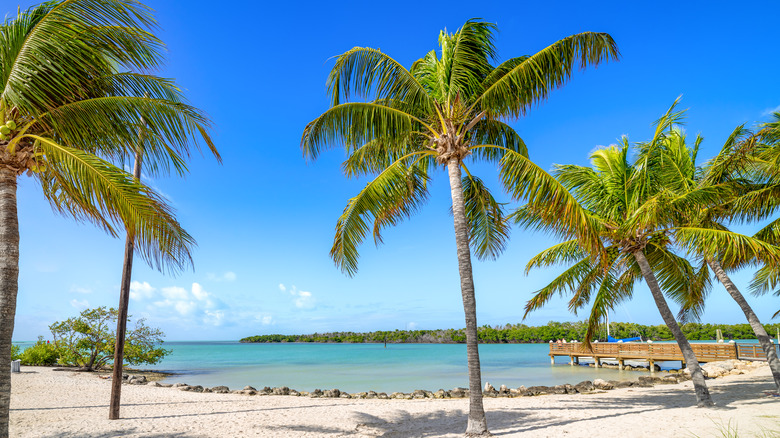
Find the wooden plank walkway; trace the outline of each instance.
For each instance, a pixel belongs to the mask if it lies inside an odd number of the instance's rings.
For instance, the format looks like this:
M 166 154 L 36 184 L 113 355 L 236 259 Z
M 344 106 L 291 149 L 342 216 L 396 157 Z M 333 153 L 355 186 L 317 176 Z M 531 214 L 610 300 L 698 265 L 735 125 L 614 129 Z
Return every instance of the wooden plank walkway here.
M 618 360 L 619 369 L 623 369 L 625 360 L 641 360 L 650 362 L 650 371 L 654 371 L 654 361 L 681 361 L 685 367 L 684 360 L 679 346 L 675 343 L 654 343 L 638 342 L 616 343 L 593 343 L 591 349 L 585 349 L 584 344 L 577 342 L 569 343 L 550 343 L 550 355 L 552 365 L 556 356 L 565 356 L 570 358 L 570 364 L 579 363 L 579 357 L 593 358 L 596 368 L 600 366 L 602 359 Z M 766 360 L 766 356 L 758 344 L 724 343 L 692 343 L 691 346 L 697 359 L 701 362 L 708 362 L 732 359 L 753 360 Z

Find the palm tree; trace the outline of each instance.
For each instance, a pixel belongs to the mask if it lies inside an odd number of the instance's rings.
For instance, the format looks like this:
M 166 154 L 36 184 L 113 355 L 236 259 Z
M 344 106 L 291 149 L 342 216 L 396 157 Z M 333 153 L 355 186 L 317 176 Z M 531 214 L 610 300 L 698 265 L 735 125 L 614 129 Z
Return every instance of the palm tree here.
M 142 149 L 150 174 L 173 171 L 180 174 L 186 171 L 185 158 L 201 138 L 217 154 L 207 132 L 209 121 L 202 112 L 182 101 L 180 92 L 171 81 L 146 74 L 130 73 L 155 68 L 161 61 L 162 42 L 145 29 L 155 24 L 150 10 L 134 0 L 65 0 L 32 7 L 0 24 L 0 120 L 7 122 L 0 129 L 0 301 L 0 364 L 9 364 L 18 286 L 19 238 L 16 195 L 17 179 L 24 174 L 39 182 L 44 196 L 58 213 L 96 224 L 115 237 L 122 226 L 133 235 L 140 255 L 154 267 L 176 271 L 191 263 L 190 250 L 195 242 L 175 219 L 171 209 L 158 194 L 112 163 L 122 162 L 132 156 L 137 148 Z M 0 366 L 0 436 L 7 436 L 10 393 L 10 374 L 8 366 Z M 140 131 L 145 139 L 140 145 L 137 140 Z
M 744 125 L 736 128 L 728 138 L 718 155 L 701 168 L 696 165 L 698 149 L 702 139 L 698 135 L 692 149 L 686 144 L 686 136 L 682 130 L 673 128 L 655 148 L 646 150 L 642 154 L 657 163 L 659 187 L 681 197 L 694 198 L 700 194 L 726 194 L 722 202 L 709 206 L 699 202 L 674 204 L 680 209 L 673 217 L 680 243 L 689 242 L 694 237 L 707 244 L 703 253 L 694 246 L 693 250 L 699 253 L 704 262 L 703 271 L 709 268 L 744 313 L 766 355 L 776 385 L 780 390 L 780 362 L 770 336 L 743 295 L 727 274 L 727 270 L 740 268 L 751 262 L 760 261 L 767 255 L 771 258 L 772 252 L 766 250 L 764 244 L 774 234 L 770 231 L 780 228 L 780 222 L 769 224 L 753 238 L 729 231 L 722 220 L 749 218 L 755 220 L 767 214 L 764 198 L 768 188 L 767 184 L 757 184 L 755 172 L 749 179 L 751 167 L 750 152 L 756 150 L 760 143 Z M 706 296 L 701 294 L 682 297 L 683 306 L 680 314 L 692 313 L 697 318 L 703 308 Z
M 413 214 L 427 200 L 429 175 L 440 165 L 446 166 L 450 183 L 461 290 L 465 314 L 469 375 L 470 409 L 466 435 L 476 436 L 489 434 L 482 403 L 475 300 L 469 244 L 480 258 L 496 258 L 509 236 L 502 208 L 482 181 L 471 173 L 465 164 L 468 157 L 498 163 L 503 181 L 516 195 L 553 196 L 557 191 L 544 192 L 554 181 L 528 160 L 525 143 L 505 121 L 519 118 L 534 104 L 544 100 L 551 90 L 564 84 L 576 64 L 582 68 L 619 57 L 617 47 L 609 35 L 601 33 L 583 33 L 564 38 L 534 55 L 511 58 L 495 67 L 494 24 L 469 19 L 456 33 L 440 32 L 439 53 L 433 50 L 407 68 L 377 49 L 356 47 L 339 56 L 329 76 L 328 89 L 332 103 L 331 108 L 306 126 L 300 143 L 306 159 L 317 159 L 321 149 L 343 143 L 348 155 L 343 168 L 348 177 L 376 175 L 359 194 L 350 200 L 338 221 L 331 255 L 337 266 L 350 276 L 357 271 L 358 247 L 370 230 L 376 243 L 381 242 L 381 230 Z M 367 101 L 349 102 L 352 93 Z
M 548 285 L 535 293 L 526 306 L 526 314 L 541 307 L 557 293 L 573 293 L 568 307 L 575 312 L 593 300 L 584 341 L 587 346 L 608 310 L 618 303 L 631 297 L 636 283 L 643 279 L 649 288 L 659 312 L 678 343 L 693 380 L 698 406 L 713 406 L 701 369 L 688 341 L 679 326 L 664 297 L 664 291 L 673 296 L 698 294 L 707 284 L 689 263 L 672 251 L 668 212 L 669 206 L 681 201 L 658 189 L 656 167 L 642 155 L 635 165 L 629 162 L 630 144 L 625 136 L 620 144 L 600 149 L 591 155 L 592 167 L 569 165 L 555 166 L 555 176 L 579 202 L 578 208 L 569 211 L 549 202 L 530 202 L 513 213 L 515 221 L 525 227 L 552 232 L 567 240 L 544 251 L 530 260 L 526 269 L 557 264 L 572 265 Z M 665 140 L 665 131 L 682 115 L 672 107 L 657 123 L 654 138 L 640 147 L 650 149 Z M 563 214 L 587 217 L 580 229 L 568 229 L 557 220 Z

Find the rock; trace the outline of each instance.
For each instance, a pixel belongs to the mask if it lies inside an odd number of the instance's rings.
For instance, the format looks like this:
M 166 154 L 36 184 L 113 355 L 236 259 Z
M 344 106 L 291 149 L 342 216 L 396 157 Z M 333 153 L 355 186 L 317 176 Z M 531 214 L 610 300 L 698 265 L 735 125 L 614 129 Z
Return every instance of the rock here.
M 289 395 L 289 388 L 285 386 L 286 387 L 276 387 L 272 389 L 272 393 L 275 395 Z M 320 390 L 315 390 L 318 391 Z M 321 395 L 321 390 L 320 393 Z
M 324 394 L 322 390 L 320 389 L 316 389 L 308 395 L 310 396 L 308 397 L 314 398 L 318 398 L 323 397 Z
M 388 395 L 386 393 L 382 392 L 379 392 L 377 396 L 378 399 L 389 399 Z
M 502 384 L 498 390 L 499 394 L 508 394 L 509 392 L 508 388 L 507 386 Z
M 580 393 L 586 393 L 594 391 L 595 387 L 591 381 L 586 380 L 574 385 L 574 388 Z
M 486 382 L 484 388 L 484 392 L 490 392 L 495 391 L 495 388 L 488 382 Z
M 605 390 L 609 390 L 614 388 L 614 385 L 613 385 L 609 382 L 602 379 L 594 379 L 593 384 L 596 388 Z
M 359 392 L 361 393 L 352 394 L 352 398 L 363 399 L 365 399 L 366 398 L 368 393 L 366 392 Z
M 463 398 L 469 396 L 468 391 L 466 388 L 462 388 L 458 387 L 459 388 L 455 388 L 450 391 L 450 394 L 452 398 Z
M 426 398 L 425 391 L 423 390 L 414 390 L 412 394 L 413 398 L 418 399 L 422 399 Z
M 161 385 L 161 384 L 155 381 L 152 381 L 147 383 L 147 386 L 160 387 Z
M 323 397 L 333 398 L 337 398 L 341 396 L 341 391 L 337 389 L 333 389 L 331 390 L 327 390 L 323 392 Z
M 128 379 L 128 383 L 137 385 L 146 384 L 147 380 L 145 376 L 132 376 Z
M 249 389 L 250 390 L 245 389 L 240 391 L 242 392 L 241 393 L 245 395 L 256 395 L 257 393 L 257 391 Z
M 211 392 L 216 393 L 222 393 L 222 394 L 231 392 L 230 391 L 230 389 L 226 386 L 216 386 L 211 388 Z
M 248 386 L 248 385 L 244 387 L 243 390 L 248 390 L 257 391 L 257 389 L 251 386 Z
M 631 387 L 633 383 L 633 382 L 625 380 L 618 381 L 614 380 L 611 380 L 607 382 L 613 386 L 613 388 L 624 388 Z
M 125 380 L 129 379 L 129 375 L 127 374 L 122 374 L 122 379 Z
M 519 387 L 510 389 L 510 395 L 513 396 L 520 396 L 524 395 L 527 390 L 525 386 L 521 386 Z
M 203 391 L 205 393 L 212 393 L 212 390 L 209 388 L 204 388 Z
M 404 394 L 404 399 L 409 400 L 413 399 L 415 397 L 411 394 Z
M 188 387 L 190 388 L 189 390 L 193 392 L 203 392 L 204 390 L 203 386 L 197 385 L 196 386 L 192 386 Z
M 351 398 L 350 394 L 346 393 L 341 393 L 340 396 L 340 398 L 344 398 L 347 399 Z
M 398 392 L 392 392 L 389 397 L 392 399 L 401 399 L 404 397 L 404 393 Z
M 534 396 L 548 394 L 552 393 L 552 389 L 550 387 L 546 386 L 532 386 L 528 387 L 523 395 L 526 396 Z
M 162 387 L 169 388 L 173 386 L 172 384 L 168 383 L 162 383 L 156 382 L 157 384 L 157 386 Z
M 375 399 L 379 396 L 378 395 L 375 391 L 368 391 L 368 392 L 366 395 L 366 399 Z
M 448 398 L 448 393 L 442 389 L 440 389 L 434 393 L 433 394 L 433 398 L 440 399 Z
M 177 383 L 173 385 L 173 387 L 178 388 L 180 387 L 189 386 L 188 384 L 184 383 Z
M 300 396 L 301 394 L 301 393 L 293 389 L 291 389 L 289 393 L 290 396 Z

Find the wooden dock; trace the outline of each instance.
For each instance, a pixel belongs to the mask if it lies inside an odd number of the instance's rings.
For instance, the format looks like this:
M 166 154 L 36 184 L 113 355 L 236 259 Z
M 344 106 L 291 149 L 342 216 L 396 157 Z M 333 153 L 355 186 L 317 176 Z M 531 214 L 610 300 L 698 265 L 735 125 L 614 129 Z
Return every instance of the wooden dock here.
M 602 360 L 606 359 L 618 362 L 618 369 L 624 369 L 624 360 L 640 360 L 648 362 L 650 370 L 654 371 L 654 361 L 681 361 L 684 369 L 685 365 L 680 348 L 676 343 L 654 343 L 638 342 L 616 343 L 591 343 L 591 349 L 586 349 L 583 343 L 576 342 L 569 343 L 550 343 L 550 351 L 551 363 L 554 364 L 556 355 L 569 357 L 571 365 L 578 364 L 581 357 L 592 358 L 597 368 L 601 365 Z M 758 344 L 724 343 L 692 343 L 691 346 L 696 357 L 699 362 L 711 362 L 731 359 L 752 360 L 766 360 L 766 356 Z

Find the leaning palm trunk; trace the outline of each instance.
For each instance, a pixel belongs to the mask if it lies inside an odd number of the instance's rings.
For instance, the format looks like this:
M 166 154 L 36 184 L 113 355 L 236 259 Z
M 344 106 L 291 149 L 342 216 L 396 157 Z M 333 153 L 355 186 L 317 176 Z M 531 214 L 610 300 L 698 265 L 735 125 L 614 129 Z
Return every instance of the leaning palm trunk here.
M 19 237 L 16 194 L 17 184 L 16 180 L 17 176 L 13 170 L 3 167 L 0 171 L 0 438 L 9 437 L 9 417 L 11 386 L 11 375 L 10 368 L 12 339 L 14 323 L 18 285 L 19 257 Z
M 112 385 L 110 399 L 109 419 L 114 420 L 120 419 L 121 392 L 124 352 L 128 314 L 129 300 L 129 293 L 132 274 L 135 236 L 131 232 L 127 232 L 120 289 L 120 298 L 118 312 L 116 337 L 112 378 Z M 141 154 L 140 149 L 136 151 L 133 175 L 135 180 L 140 181 L 141 171 Z
M 708 258 L 707 263 L 713 271 L 718 279 L 724 286 L 727 291 L 740 307 L 746 317 L 758 340 L 760 345 L 765 353 L 777 388 L 780 389 L 780 364 L 775 347 L 770 337 L 756 315 L 739 290 L 726 273 L 718 261 Z
M 697 405 L 700 407 L 708 407 L 713 405 L 701 368 L 687 339 L 680 328 L 665 300 L 662 293 L 657 280 L 653 273 L 649 263 L 642 250 L 633 253 L 634 257 L 639 265 L 643 276 L 652 294 L 659 311 L 667 326 L 672 333 L 681 351 L 687 367 L 690 371 L 697 399 Z
M 455 233 L 461 289 L 465 315 L 468 370 L 469 376 L 469 413 L 466 436 L 480 436 L 489 435 L 482 399 L 481 374 L 478 346 L 478 339 L 476 313 L 476 306 L 467 223 L 461 178 L 460 162 L 459 158 L 451 158 L 447 163 L 451 191 Z

